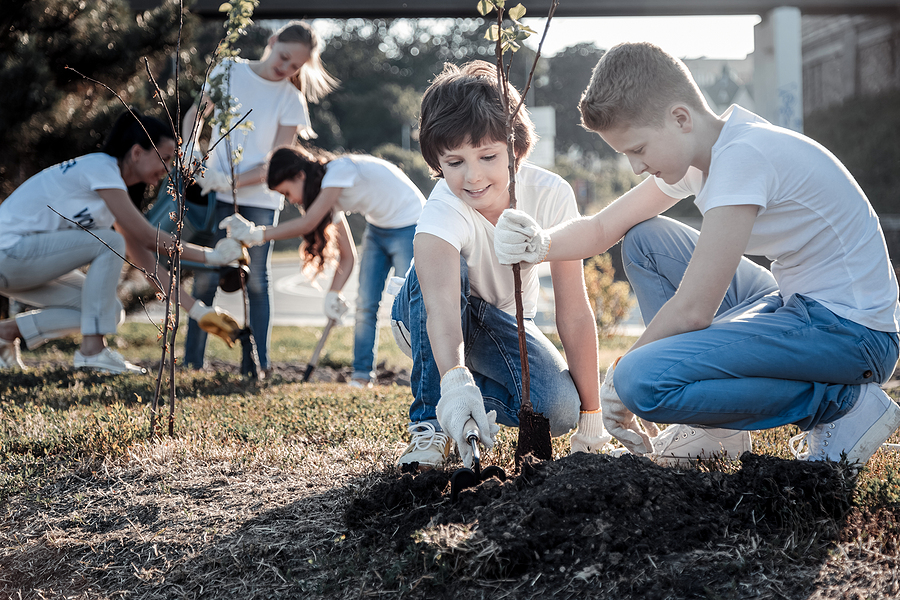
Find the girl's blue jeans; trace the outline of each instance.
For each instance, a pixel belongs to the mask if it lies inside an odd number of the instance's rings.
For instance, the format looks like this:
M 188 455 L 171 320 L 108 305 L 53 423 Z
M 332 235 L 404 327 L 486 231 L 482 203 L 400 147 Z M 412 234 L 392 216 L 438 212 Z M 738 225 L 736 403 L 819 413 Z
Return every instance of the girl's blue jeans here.
M 249 323 L 256 345 L 260 369 L 269 368 L 269 342 L 271 331 L 271 316 L 273 308 L 272 289 L 270 278 L 272 241 L 261 245 L 249 248 L 250 264 L 250 273 L 246 283 L 249 308 Z M 207 335 L 194 320 L 189 320 L 186 337 L 184 362 L 189 366 L 195 368 L 202 368 L 207 340 Z M 218 285 L 219 277 L 219 269 L 194 271 L 193 297 L 204 302 L 207 306 L 212 306 Z M 238 206 L 240 214 L 257 225 L 273 226 L 277 224 L 279 211 L 256 207 Z M 216 223 L 235 212 L 233 204 L 219 201 L 216 205 Z M 215 243 L 225 237 L 228 232 L 216 228 Z M 249 355 L 242 358 L 242 367 L 249 364 Z M 249 347 L 243 347 L 244 354 L 249 354 Z M 243 315 L 234 315 L 240 323 Z
M 470 293 L 466 261 L 460 260 L 461 321 L 465 352 L 465 361 L 483 395 L 486 411 L 497 410 L 497 423 L 509 426 L 519 426 L 518 414 L 521 404 L 521 366 L 516 318 Z M 559 351 L 530 319 L 525 319 L 525 327 L 531 385 L 530 390 L 534 410 L 549 419 L 552 436 L 562 435 L 577 426 L 581 402 L 566 363 Z M 403 323 L 410 333 L 413 362 L 411 386 L 414 399 L 409 411 L 411 423 L 430 422 L 440 431 L 435 412 L 440 396 L 440 375 L 432 353 L 426 327 L 426 312 L 416 270 L 412 269 L 394 300 L 392 318 Z M 419 270 L 428 265 L 416 265 Z
M 353 379 L 372 380 L 375 376 L 375 363 L 378 345 L 377 315 L 388 275 L 392 266 L 396 276 L 403 276 L 409 268 L 413 255 L 413 240 L 415 233 L 415 225 L 393 229 L 382 228 L 367 224 L 363 237 L 360 264 L 355 319 L 354 338 Z
M 796 294 L 783 299 L 770 271 L 744 258 L 710 327 L 655 341 L 629 352 L 619 362 L 615 372 L 615 387 L 623 403 L 638 416 L 659 423 L 684 423 L 732 429 L 765 429 L 793 423 L 803 430 L 841 418 L 858 399 L 862 385 L 872 382 L 883 383 L 891 376 L 898 357 L 898 333 L 875 331 L 840 317 L 807 296 Z M 637 297 L 646 324 L 676 291 L 697 243 L 698 232 L 671 219 L 656 217 L 633 227 L 624 238 L 622 252 L 626 274 Z

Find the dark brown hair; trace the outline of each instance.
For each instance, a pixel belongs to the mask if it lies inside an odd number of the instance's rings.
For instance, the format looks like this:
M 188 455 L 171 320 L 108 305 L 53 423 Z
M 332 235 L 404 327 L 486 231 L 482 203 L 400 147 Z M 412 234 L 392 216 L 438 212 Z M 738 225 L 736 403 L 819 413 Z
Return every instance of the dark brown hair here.
M 276 149 L 269 160 L 267 182 L 268 188 L 273 189 L 286 181 L 295 179 L 301 172 L 306 175 L 303 193 L 303 210 L 308 209 L 318 197 L 326 170 L 326 164 L 333 159 L 332 155 L 320 150 L 315 154 L 299 146 L 287 146 Z M 338 254 L 335 227 L 332 222 L 334 214 L 330 210 L 315 228 L 305 235 L 299 250 L 303 265 L 301 271 L 311 281 L 324 271 L 327 264 L 335 260 Z
M 507 112 L 496 74 L 496 67 L 485 61 L 473 61 L 458 67 L 448 62 L 423 95 L 419 126 L 419 139 L 422 155 L 435 177 L 443 177 L 438 158 L 445 152 L 469 144 L 479 146 L 483 142 L 506 142 L 506 126 Z M 535 141 L 534 126 L 523 105 L 515 117 L 514 127 L 514 151 L 516 158 L 516 169 L 531 151 Z M 512 85 L 507 85 L 511 104 L 517 105 L 521 98 Z

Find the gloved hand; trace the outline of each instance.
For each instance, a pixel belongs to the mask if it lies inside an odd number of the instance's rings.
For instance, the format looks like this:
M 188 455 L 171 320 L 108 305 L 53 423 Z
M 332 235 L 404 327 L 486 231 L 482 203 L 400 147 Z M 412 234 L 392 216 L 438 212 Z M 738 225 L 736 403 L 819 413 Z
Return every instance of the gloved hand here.
M 603 417 L 602 412 L 582 412 L 579 421 L 576 431 L 570 438 L 570 455 L 577 452 L 594 453 L 599 452 L 600 449 L 611 440 L 611 435 L 605 431 L 603 424 Z
M 235 240 L 230 238 L 224 238 L 218 241 L 214 248 L 205 251 L 206 264 L 212 266 L 222 266 L 239 260 L 243 255 L 245 251 L 241 244 Z
M 619 358 L 608 369 L 600 393 L 603 424 L 609 433 L 625 446 L 632 454 L 642 455 L 652 452 L 653 448 L 650 437 L 642 428 L 638 419 L 621 401 L 614 387 L 613 373 Z
M 264 235 L 266 227 L 256 225 L 239 214 L 233 214 L 222 220 L 219 224 L 219 229 L 227 229 L 229 237 L 233 238 L 248 247 L 261 245 L 265 242 Z
M 206 168 L 201 168 L 197 173 L 195 177 L 195 182 L 201 186 L 201 195 L 206 195 L 212 191 L 224 193 L 230 192 L 232 188 L 229 176 L 220 170 L 207 164 Z
M 480 390 L 477 386 L 471 373 L 466 367 L 456 367 L 446 372 L 441 380 L 441 396 L 436 408 L 436 415 L 442 430 L 453 438 L 465 467 L 470 468 L 473 463 L 473 451 L 466 438 L 466 424 L 469 419 L 475 420 L 479 433 L 479 441 L 487 450 L 494 445 L 494 439 L 500 427 L 496 424 L 496 411 L 485 412 L 483 398 Z
M 324 298 L 324 303 L 323 307 L 325 316 L 338 322 L 342 322 L 344 316 L 350 308 L 342 294 L 336 291 L 329 291 Z
M 196 300 L 189 311 L 189 316 L 197 322 L 201 329 L 222 339 L 230 348 L 234 346 L 234 341 L 241 328 L 234 318 L 227 312 L 217 307 L 207 307 L 202 301 Z
M 523 211 L 512 209 L 505 209 L 501 215 L 495 227 L 494 240 L 494 249 L 499 262 L 504 265 L 513 265 L 521 262 L 537 264 L 544 260 L 549 250 L 551 241 L 549 234 L 541 228 L 533 218 Z

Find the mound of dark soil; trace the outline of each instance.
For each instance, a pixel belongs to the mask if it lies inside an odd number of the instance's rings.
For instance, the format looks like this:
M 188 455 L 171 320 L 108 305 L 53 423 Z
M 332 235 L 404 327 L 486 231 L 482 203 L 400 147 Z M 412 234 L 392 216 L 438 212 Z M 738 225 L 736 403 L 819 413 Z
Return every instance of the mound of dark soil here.
M 409 597 L 490 597 L 485 590 L 496 586 L 511 593 L 511 597 L 662 598 L 722 597 L 726 598 L 793 597 L 809 586 L 833 542 L 837 540 L 851 503 L 853 481 L 835 464 L 791 461 L 745 454 L 737 471 L 665 469 L 644 458 L 625 456 L 618 458 L 580 453 L 556 461 L 526 463 L 519 475 L 502 483 L 494 479 L 460 493 L 457 503 L 449 502 L 449 472 L 390 475 L 354 500 L 345 515 L 349 531 L 359 536 L 364 553 L 381 552 L 401 581 L 428 581 L 409 591 Z

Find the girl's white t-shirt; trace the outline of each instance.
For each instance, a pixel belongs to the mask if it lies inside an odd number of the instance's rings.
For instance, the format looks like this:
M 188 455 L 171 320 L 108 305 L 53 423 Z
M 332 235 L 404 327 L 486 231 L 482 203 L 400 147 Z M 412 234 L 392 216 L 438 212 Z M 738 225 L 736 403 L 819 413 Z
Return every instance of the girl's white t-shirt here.
M 127 187 L 122 177 L 116 158 L 104 153 L 92 153 L 47 168 L 28 179 L 0 204 L 0 249 L 10 248 L 24 235 L 35 233 L 79 228 L 79 224 L 87 229 L 107 229 L 113 226 L 115 218 L 97 191 L 103 189 L 119 189 L 127 192 Z
M 701 171 L 692 167 L 681 181 L 672 185 L 656 180 L 659 189 L 676 199 L 696 195 L 695 203 L 703 214 L 715 207 L 739 205 L 758 205 L 759 211 L 746 250 L 748 254 L 765 256 L 772 261 L 771 270 L 784 297 L 799 294 L 812 298 L 839 316 L 878 331 L 900 332 L 900 308 L 897 279 L 890 262 L 884 236 L 877 216 L 865 195 L 849 172 L 828 150 L 807 137 L 774 125 L 735 104 L 723 116 L 727 120 L 712 150 L 709 174 L 705 179 Z
M 416 234 L 431 234 L 449 243 L 458 250 L 467 263 L 470 288 L 472 294 L 511 315 L 515 315 L 515 287 L 511 268 L 500 264 L 494 252 L 494 226 L 483 216 L 453 194 L 444 179 L 438 182 L 430 195 L 416 229 Z M 577 207 L 573 190 L 560 176 L 523 161 L 516 177 L 517 208 L 532 216 L 542 228 L 546 229 L 580 216 Z M 524 316 L 531 319 L 536 315 L 539 292 L 538 270 L 535 265 L 523 265 L 521 270 Z M 428 265 L 416 265 L 418 269 Z
M 364 215 L 367 222 L 377 227 L 388 229 L 395 229 L 414 225 L 418 220 L 426 199 L 411 180 L 395 165 L 382 159 L 366 155 L 345 155 L 330 161 L 326 164 L 326 173 L 322 182 L 322 188 L 341 188 L 341 193 L 334 211 L 356 212 Z
M 238 116 L 235 120 L 247 115 L 242 123 L 252 123 L 252 129 L 235 128 L 229 134 L 231 149 L 241 148 L 241 161 L 234 171 L 239 174 L 266 163 L 273 149 L 279 125 L 304 128 L 309 128 L 309 117 L 306 101 L 300 92 L 289 80 L 269 81 L 253 72 L 248 61 L 241 59 L 228 59 L 216 66 L 211 73 L 210 78 L 222 73 L 231 65 L 228 81 L 228 94 L 233 97 Z M 279 210 L 283 205 L 283 196 L 270 190 L 265 182 L 237 189 L 237 204 Z M 210 158 L 219 170 L 231 176 L 229 148 L 223 138 L 214 148 Z M 220 201 L 231 202 L 230 193 L 217 194 Z M 210 146 L 222 137 L 219 132 L 213 130 Z

